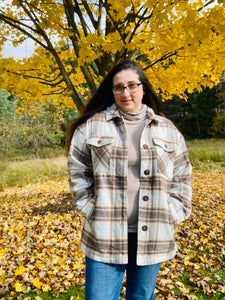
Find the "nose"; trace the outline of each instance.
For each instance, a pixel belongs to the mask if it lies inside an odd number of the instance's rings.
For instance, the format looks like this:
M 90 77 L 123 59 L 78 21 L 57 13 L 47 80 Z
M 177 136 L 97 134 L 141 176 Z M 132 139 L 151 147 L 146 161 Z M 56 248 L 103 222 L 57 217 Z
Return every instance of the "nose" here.
M 124 87 L 122 94 L 123 95 L 127 95 L 131 93 L 129 92 L 127 87 Z

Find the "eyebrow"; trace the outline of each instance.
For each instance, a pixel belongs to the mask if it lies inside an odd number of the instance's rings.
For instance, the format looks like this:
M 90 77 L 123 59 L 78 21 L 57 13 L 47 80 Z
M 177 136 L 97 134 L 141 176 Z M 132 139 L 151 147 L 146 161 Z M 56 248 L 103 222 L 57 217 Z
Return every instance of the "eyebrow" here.
M 132 81 L 128 81 L 127 84 L 132 83 L 137 83 L 137 81 L 135 80 L 130 80 Z M 117 83 L 114 85 L 122 85 L 122 83 Z

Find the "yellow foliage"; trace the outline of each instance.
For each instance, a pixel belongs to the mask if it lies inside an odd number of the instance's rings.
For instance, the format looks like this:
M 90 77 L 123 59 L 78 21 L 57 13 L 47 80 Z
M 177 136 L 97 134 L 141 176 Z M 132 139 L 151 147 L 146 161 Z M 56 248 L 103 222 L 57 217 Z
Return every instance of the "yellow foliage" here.
M 17 292 L 21 292 L 25 291 L 26 287 L 20 284 L 19 281 L 16 281 L 15 286 L 15 291 Z
M 80 98 L 87 100 L 90 96 L 90 91 L 86 93 L 90 86 L 89 74 L 97 86 L 113 64 L 123 57 L 135 59 L 145 57 L 149 66 L 146 72 L 155 89 L 161 90 L 164 100 L 168 99 L 174 94 L 182 96 L 185 90 L 192 92 L 194 88 L 200 90 L 202 86 L 211 86 L 217 82 L 225 68 L 225 13 L 223 1 L 211 1 L 203 7 L 203 2 L 199 0 L 185 1 L 159 0 L 161 1 L 146 0 L 142 1 L 138 0 L 131 1 L 127 0 L 120 2 L 112 0 L 107 1 L 107 8 L 102 2 L 88 3 L 79 2 L 80 15 L 75 13 L 73 22 L 70 21 L 61 2 L 49 0 L 44 1 L 34 0 L 30 6 L 24 4 L 31 15 L 37 15 L 39 30 L 28 32 L 36 42 L 33 56 L 28 59 L 16 60 L 12 58 L 1 58 L 0 71 L 0 88 L 16 92 L 23 106 L 37 102 L 44 103 L 56 95 L 61 95 L 64 102 L 68 107 L 74 108 L 78 106 L 71 86 L 74 86 Z M 6 41 L 6 37 L 10 37 L 15 46 L 26 38 L 26 33 L 5 24 L 4 19 L 18 20 L 18 7 L 20 11 L 20 20 L 28 19 L 18 0 L 9 0 L 0 4 L 2 20 L 1 33 L 1 45 Z M 37 26 L 34 20 L 33 29 Z M 85 64 L 87 68 L 85 72 L 83 68 Z M 142 67 L 147 67 L 145 62 Z
M 40 289 L 41 288 L 43 284 L 40 280 L 40 279 L 36 277 L 37 278 L 35 278 L 32 280 L 32 284 L 38 289 Z
M 15 271 L 15 276 L 17 276 L 21 275 L 28 270 L 22 265 L 19 267 L 20 268 Z
M 4 249 L 0 249 L 0 258 L 4 258 L 4 253 L 7 251 Z
M 190 262 L 189 260 L 185 260 L 184 263 L 185 266 L 188 266 Z
M 42 287 L 43 292 L 47 292 L 51 289 L 49 285 L 48 284 L 44 284 Z

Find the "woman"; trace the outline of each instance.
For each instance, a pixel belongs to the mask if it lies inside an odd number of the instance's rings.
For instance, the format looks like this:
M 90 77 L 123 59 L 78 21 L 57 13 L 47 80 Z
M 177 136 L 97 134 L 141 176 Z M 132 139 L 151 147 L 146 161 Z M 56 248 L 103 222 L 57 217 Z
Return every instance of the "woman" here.
M 69 136 L 70 146 L 68 161 L 68 168 L 70 176 L 70 187 L 76 208 L 83 214 L 85 220 L 80 247 L 86 255 L 86 300 L 118 300 L 123 282 L 125 271 L 127 275 L 126 286 L 126 300 L 147 300 L 154 299 L 154 290 L 156 280 L 161 263 L 174 257 L 177 250 L 174 233 L 174 226 L 189 216 L 191 209 L 191 167 L 183 137 L 171 122 L 163 116 L 162 105 L 139 64 L 133 61 L 124 61 L 113 68 L 108 74 L 96 93 L 89 102 L 83 115 L 74 123 Z

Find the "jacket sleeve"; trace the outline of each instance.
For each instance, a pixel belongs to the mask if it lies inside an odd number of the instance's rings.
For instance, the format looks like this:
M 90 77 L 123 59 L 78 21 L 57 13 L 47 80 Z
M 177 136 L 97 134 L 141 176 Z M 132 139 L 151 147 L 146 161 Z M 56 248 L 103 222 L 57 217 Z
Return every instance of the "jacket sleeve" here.
M 183 221 L 188 218 L 191 212 L 191 206 L 192 194 L 191 181 L 192 167 L 189 160 L 188 153 L 183 136 L 181 134 L 176 151 L 175 158 L 173 176 L 170 192 L 170 208 L 175 224 L 177 224 Z
M 95 203 L 94 182 L 92 169 L 91 154 L 85 140 L 84 127 L 78 127 L 75 131 L 71 142 L 68 159 L 67 165 L 69 174 L 69 182 L 70 190 L 72 194 L 73 201 L 76 208 L 84 217 L 89 218 L 93 211 Z

